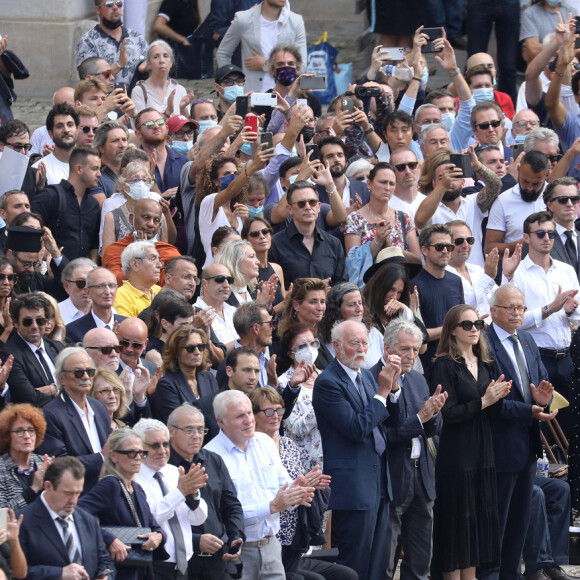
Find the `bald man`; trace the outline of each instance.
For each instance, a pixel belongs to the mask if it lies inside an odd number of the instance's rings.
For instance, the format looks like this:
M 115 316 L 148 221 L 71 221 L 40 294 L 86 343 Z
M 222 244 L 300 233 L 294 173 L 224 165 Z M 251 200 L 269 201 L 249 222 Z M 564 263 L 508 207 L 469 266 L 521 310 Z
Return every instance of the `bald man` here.
M 119 354 L 121 349 L 117 335 L 112 331 L 105 328 L 94 328 L 86 333 L 83 338 L 82 345 L 87 351 L 97 367 L 105 366 L 111 368 L 114 372 L 119 368 L 120 360 Z

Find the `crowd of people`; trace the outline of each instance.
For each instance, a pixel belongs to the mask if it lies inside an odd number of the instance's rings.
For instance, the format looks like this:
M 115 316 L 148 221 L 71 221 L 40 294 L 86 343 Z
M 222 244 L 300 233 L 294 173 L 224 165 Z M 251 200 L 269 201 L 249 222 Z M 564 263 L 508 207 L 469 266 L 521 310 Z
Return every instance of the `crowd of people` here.
M 391 580 L 399 564 L 401 579 L 520 579 L 523 561 L 527 580 L 565 580 L 572 509 L 580 509 L 580 264 L 580 69 L 575 3 L 541 0 L 520 11 L 519 2 L 467 0 L 466 41 L 461 28 L 461 0 L 429 0 L 427 14 L 418 0 L 370 0 L 371 30 L 380 36 L 368 69 L 326 108 L 309 88 L 305 20 L 285 0 L 213 1 L 209 17 L 202 23 L 196 1 L 164 0 L 152 28 L 159 38 L 148 43 L 143 31 L 125 27 L 122 0 L 94 0 L 98 23 L 81 37 L 75 51 L 79 82 L 56 91 L 45 125 L 31 133 L 26 120 L 1 109 L 0 148 L 2 167 L 14 167 L 16 187 L 0 192 L 0 542 L 0 578 L 80 580 L 100 579 Z M 213 94 L 195 95 L 176 80 L 211 71 L 216 46 Z M 4 82 L 18 78 L 6 37 L 0 39 L 0 73 Z M 568 480 L 537 475 L 537 461 L 568 462 Z M 485 50 L 495 21 L 499 67 Z M 522 53 L 525 82 L 516 90 L 517 54 Z M 467 44 L 468 60 L 461 69 L 454 50 Z M 562 452 L 554 456 L 552 433 L 559 434 Z M 437 75 L 424 59 L 432 51 Z

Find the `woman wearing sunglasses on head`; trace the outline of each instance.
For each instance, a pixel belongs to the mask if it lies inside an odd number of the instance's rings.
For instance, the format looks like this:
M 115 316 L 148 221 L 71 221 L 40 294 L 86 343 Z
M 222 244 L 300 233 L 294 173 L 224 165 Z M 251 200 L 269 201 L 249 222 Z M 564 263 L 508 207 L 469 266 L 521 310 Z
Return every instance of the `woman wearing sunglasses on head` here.
M 13 325 L 12 320 L 9 315 L 9 310 L 10 302 L 12 298 L 14 285 L 16 280 L 15 266 L 12 259 L 7 257 L 0 257 L 0 264 L 0 341 L 5 343 L 13 330 Z
M 185 402 L 192 403 L 208 396 L 211 400 L 219 391 L 215 376 L 210 372 L 205 372 L 209 361 L 207 338 L 205 331 L 188 326 L 184 326 L 175 330 L 166 343 L 163 355 L 163 370 L 165 374 L 158 384 L 152 402 L 157 418 L 166 423 L 170 413 Z
M 451 308 L 446 315 L 432 372 L 431 385 L 440 385 L 449 396 L 442 410 L 443 426 L 439 443 L 436 466 L 436 498 L 434 516 L 434 558 L 436 569 L 442 572 L 445 580 L 458 577 L 460 572 L 462 580 L 475 579 L 477 566 L 499 564 L 500 549 L 494 460 L 490 416 L 502 413 L 502 399 L 510 392 L 511 382 L 504 382 L 491 358 L 482 331 L 486 325 L 472 306 L 461 304 Z

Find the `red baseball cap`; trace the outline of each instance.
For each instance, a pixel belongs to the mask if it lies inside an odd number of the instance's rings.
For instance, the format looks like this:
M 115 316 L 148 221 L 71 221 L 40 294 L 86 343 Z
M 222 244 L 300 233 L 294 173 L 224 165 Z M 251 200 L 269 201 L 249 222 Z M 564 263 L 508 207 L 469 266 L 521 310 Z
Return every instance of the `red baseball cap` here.
M 199 127 L 198 123 L 194 120 L 190 118 L 186 117 L 182 115 L 174 115 L 168 119 L 166 124 L 168 129 L 168 133 L 173 133 L 178 131 L 182 129 L 186 124 L 192 124 L 195 130 Z

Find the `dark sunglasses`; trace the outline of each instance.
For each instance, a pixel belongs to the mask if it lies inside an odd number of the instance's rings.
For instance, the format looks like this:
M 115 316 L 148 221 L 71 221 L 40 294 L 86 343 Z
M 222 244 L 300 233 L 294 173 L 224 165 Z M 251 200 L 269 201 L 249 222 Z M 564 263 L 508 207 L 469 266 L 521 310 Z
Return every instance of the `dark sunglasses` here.
M 319 203 L 319 199 L 310 199 L 308 200 L 302 200 L 295 202 L 292 203 L 292 205 L 296 205 L 301 209 L 305 208 L 307 204 L 312 208 L 316 207 Z
M 110 69 L 108 69 L 102 72 L 96 73 L 95 73 L 91 76 L 103 76 L 107 79 L 108 79 L 114 76 L 113 71 Z
M 67 280 L 69 279 L 65 280 L 70 283 L 74 283 L 77 287 L 79 289 L 84 289 L 86 286 L 86 280 Z
M 157 442 L 153 444 L 144 443 L 147 445 L 147 446 L 154 450 L 159 450 L 161 446 L 165 449 L 169 449 L 171 444 L 167 441 L 161 443 Z
M 8 143 L 5 144 L 14 150 L 19 151 L 23 150 L 26 152 L 30 151 L 33 145 L 29 144 L 13 143 L 14 144 Z
M 398 164 L 394 165 L 395 169 L 399 172 L 404 172 L 407 167 L 411 170 L 415 170 L 418 166 L 418 162 L 414 161 L 416 162 L 411 162 Z
M 220 275 L 210 277 L 206 278 L 207 280 L 214 279 L 216 283 L 221 284 L 225 282 L 226 280 L 231 286 L 234 282 L 234 277 L 230 276 Z
M 62 372 L 66 373 L 70 373 L 74 375 L 75 378 L 80 379 L 84 377 L 85 373 L 87 374 L 89 378 L 93 378 L 95 376 L 96 372 L 96 368 L 89 368 L 81 369 L 67 370 L 63 369 Z
M 127 339 L 122 339 L 120 340 L 119 341 L 119 345 L 122 349 L 127 348 L 130 346 L 134 349 L 144 348 L 144 343 L 133 341 L 131 341 Z
M 203 353 L 207 348 L 208 350 L 208 344 L 199 344 L 191 345 L 193 344 L 188 344 L 183 347 L 186 352 L 189 353 L 198 352 Z
M 474 326 L 476 330 L 480 331 L 485 328 L 486 324 L 484 320 L 479 319 L 475 321 L 464 320 L 456 325 L 466 331 L 472 330 Z
M 494 128 L 498 128 L 501 124 L 502 122 L 501 120 L 498 120 L 490 122 L 485 122 L 477 124 L 476 125 L 479 129 L 483 130 L 487 130 L 490 126 Z
M 10 275 L 2 274 L 0 272 L 0 281 L 2 281 L 6 280 L 9 282 L 14 282 L 16 279 L 16 275 L 14 274 L 8 274 Z
M 283 408 L 276 409 L 268 408 L 270 409 L 266 409 L 257 411 L 258 412 L 263 412 L 266 417 L 270 417 L 274 416 L 274 414 L 278 415 L 278 417 L 282 417 L 284 415 L 285 409 Z
M 134 460 L 138 456 L 142 457 L 143 459 L 147 458 L 149 452 L 145 450 L 116 450 L 113 452 L 124 455 Z
M 476 238 L 469 236 L 471 237 L 459 237 L 454 239 L 455 246 L 459 246 L 463 244 L 465 240 L 471 247 L 474 243 Z
M 438 252 L 442 252 L 446 249 L 448 252 L 452 252 L 455 246 L 454 247 L 454 244 L 436 243 L 438 244 L 431 244 L 426 247 L 433 247 Z
M 537 231 L 529 232 L 535 234 L 539 239 L 543 239 L 547 233 L 548 237 L 548 238 L 552 240 L 556 238 L 556 231 L 554 230 L 547 230 L 549 231 L 543 230 L 535 230 Z
M 558 202 L 561 205 L 567 205 L 569 201 L 570 202 L 574 205 L 578 204 L 580 201 L 580 196 L 560 196 L 554 198 L 548 201 L 554 202 Z
M 562 154 L 556 154 L 552 155 L 546 156 L 550 163 L 557 163 L 561 160 L 562 156 Z
M 118 0 L 114 1 L 110 0 L 98 5 L 101 7 L 114 8 L 112 7 L 116 6 L 120 8 L 124 5 L 122 0 Z
M 270 228 L 264 228 L 260 230 L 255 230 L 248 233 L 248 236 L 252 238 L 256 238 L 260 237 L 260 235 L 264 236 L 264 237 L 273 232 Z
M 105 346 L 101 347 L 97 346 L 88 346 L 84 348 L 89 349 L 99 350 L 102 354 L 106 355 L 110 355 L 112 351 L 115 351 L 118 355 L 122 350 L 122 346 L 120 345 L 116 345 L 112 346 Z
M 91 132 L 95 133 L 96 130 L 97 129 L 91 126 L 79 126 L 79 128 L 83 133 L 88 134 Z
M 21 323 L 24 327 L 30 327 L 34 321 L 35 323 L 36 321 L 37 326 L 42 326 L 46 325 L 47 319 L 48 318 L 43 317 L 39 317 L 35 319 L 31 318 L 32 317 L 27 317 L 22 320 Z

